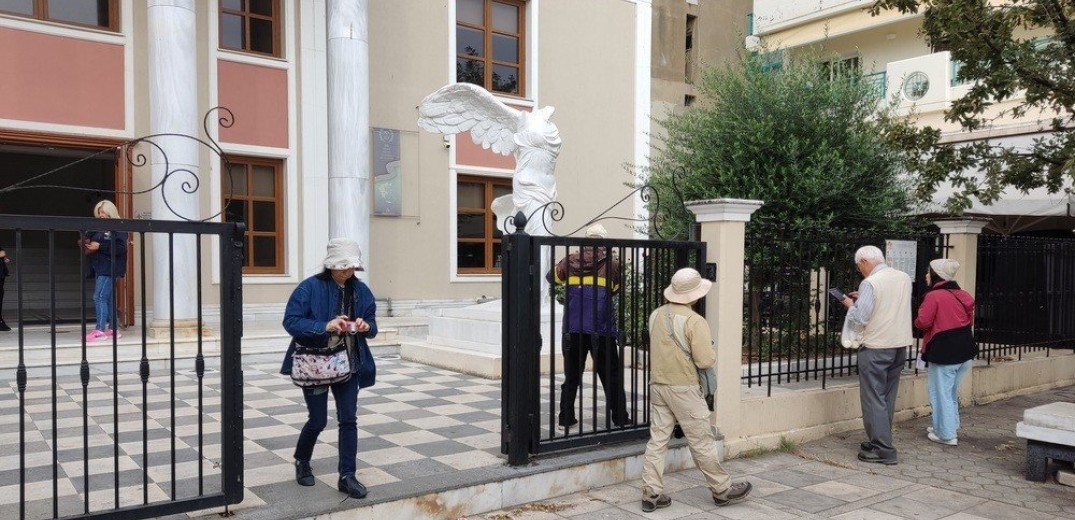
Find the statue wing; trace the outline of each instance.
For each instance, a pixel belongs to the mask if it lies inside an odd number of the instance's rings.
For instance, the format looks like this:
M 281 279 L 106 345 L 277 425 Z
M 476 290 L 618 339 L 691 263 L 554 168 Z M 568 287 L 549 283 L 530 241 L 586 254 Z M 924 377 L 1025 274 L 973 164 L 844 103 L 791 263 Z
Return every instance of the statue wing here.
M 469 83 L 456 83 L 441 88 L 424 99 L 419 108 L 419 126 L 428 131 L 446 134 L 453 134 L 470 131 L 473 142 L 504 156 L 512 154 L 517 147 L 513 136 L 523 124 L 524 113 L 510 107 L 497 99 L 485 89 Z

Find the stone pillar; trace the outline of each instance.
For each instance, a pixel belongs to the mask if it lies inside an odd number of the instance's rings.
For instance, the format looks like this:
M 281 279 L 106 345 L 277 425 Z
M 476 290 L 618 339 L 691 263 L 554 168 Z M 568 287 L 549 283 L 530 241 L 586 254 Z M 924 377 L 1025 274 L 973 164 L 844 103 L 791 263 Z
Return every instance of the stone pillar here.
M 933 223 L 939 227 L 941 234 L 947 235 L 949 248 L 947 257 L 960 262 L 960 269 L 956 272 L 955 281 L 965 290 L 974 296 L 976 288 L 977 252 L 978 236 L 991 219 L 974 218 L 939 219 Z M 977 369 L 972 369 L 968 373 L 958 390 L 960 403 L 965 406 L 973 403 L 973 380 Z
M 196 8 L 194 0 L 148 0 L 147 4 L 150 125 L 150 134 L 171 133 L 195 137 L 199 136 L 200 112 L 198 105 L 199 81 L 197 71 Z M 168 334 L 173 310 L 177 334 L 193 334 L 196 330 L 197 319 L 196 283 L 196 238 L 192 235 L 174 235 L 170 249 L 176 253 L 169 258 L 169 237 L 165 234 L 152 234 L 153 272 L 153 321 L 150 326 L 153 335 Z M 196 141 L 179 137 L 161 137 L 153 139 L 167 155 L 167 166 L 163 155 L 154 148 L 151 161 L 152 182 L 156 184 L 162 181 L 169 171 L 174 172 L 163 186 L 152 193 L 152 218 L 160 220 L 200 219 L 198 193 L 186 193 L 182 187 L 184 183 L 194 183 L 191 174 L 180 171 L 200 172 L 198 147 Z M 169 271 L 169 262 L 173 262 L 173 268 Z
M 361 247 L 367 271 L 359 275 L 368 281 L 370 252 L 369 245 L 370 210 L 369 206 L 370 130 L 368 15 L 368 0 L 326 0 L 327 29 L 328 153 L 329 238 L 347 237 L 356 240 Z
M 700 240 L 707 243 L 707 262 L 717 263 L 717 279 L 706 301 L 706 316 L 716 345 L 718 389 L 716 399 L 714 421 L 724 433 L 726 442 L 734 441 L 742 435 L 741 414 L 741 396 L 745 245 L 745 226 L 753 212 L 762 206 L 762 201 L 735 199 L 716 199 L 686 202 L 687 209 L 693 212 L 701 226 Z
M 957 272 L 955 280 L 962 288 L 971 294 L 975 294 L 978 235 L 990 221 L 989 219 L 973 218 L 958 218 L 933 221 L 940 229 L 941 234 L 947 235 L 950 248 L 948 252 L 948 258 L 960 262 L 960 268 Z

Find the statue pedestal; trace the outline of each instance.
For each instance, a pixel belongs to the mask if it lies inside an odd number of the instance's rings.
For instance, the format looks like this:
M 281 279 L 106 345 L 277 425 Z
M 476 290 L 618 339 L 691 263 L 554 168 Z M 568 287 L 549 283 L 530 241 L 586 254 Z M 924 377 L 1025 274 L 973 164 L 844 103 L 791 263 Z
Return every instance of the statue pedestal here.
M 399 350 L 403 359 L 488 378 L 500 379 L 502 371 L 502 300 L 493 301 L 466 307 L 442 310 L 440 316 L 429 318 L 429 334 L 425 341 L 404 341 Z M 550 373 L 550 347 L 552 338 L 556 338 L 557 350 L 560 344 L 560 321 L 563 311 L 562 305 L 557 304 L 554 310 L 544 306 L 541 313 L 541 334 L 542 338 L 541 363 L 541 374 Z M 557 354 L 555 372 L 562 373 L 562 356 Z M 552 313 L 557 317 L 554 329 L 550 327 Z

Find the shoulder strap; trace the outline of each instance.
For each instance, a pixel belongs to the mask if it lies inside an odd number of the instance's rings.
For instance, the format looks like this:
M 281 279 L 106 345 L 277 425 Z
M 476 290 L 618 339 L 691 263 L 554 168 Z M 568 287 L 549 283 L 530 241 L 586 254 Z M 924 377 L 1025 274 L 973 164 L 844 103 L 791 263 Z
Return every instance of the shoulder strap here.
M 693 367 L 693 358 L 689 349 L 680 338 L 685 336 L 685 322 L 682 320 L 674 320 L 670 311 L 666 305 L 664 312 L 669 335 L 678 348 L 685 354 Z

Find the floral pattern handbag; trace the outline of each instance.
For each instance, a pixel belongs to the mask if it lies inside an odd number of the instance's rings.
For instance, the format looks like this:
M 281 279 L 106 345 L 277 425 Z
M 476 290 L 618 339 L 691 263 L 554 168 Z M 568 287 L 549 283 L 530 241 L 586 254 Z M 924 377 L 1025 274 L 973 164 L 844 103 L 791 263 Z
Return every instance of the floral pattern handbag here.
M 296 345 L 292 358 L 293 364 L 291 375 L 293 383 L 299 387 L 306 388 L 330 385 L 347 381 L 352 377 L 351 365 L 346 342 L 341 340 L 335 346 L 323 348 L 313 348 Z

